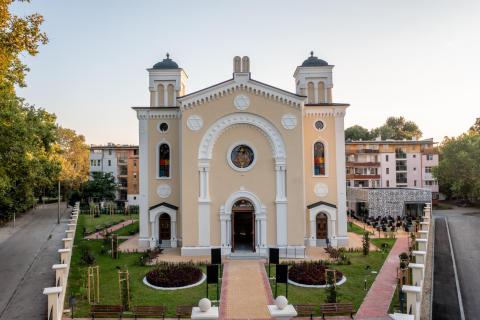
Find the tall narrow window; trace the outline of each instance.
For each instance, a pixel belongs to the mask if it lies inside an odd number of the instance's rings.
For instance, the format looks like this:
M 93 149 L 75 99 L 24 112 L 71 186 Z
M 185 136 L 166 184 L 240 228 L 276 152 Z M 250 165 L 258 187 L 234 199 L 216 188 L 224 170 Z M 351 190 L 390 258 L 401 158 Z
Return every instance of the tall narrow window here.
M 314 145 L 314 175 L 317 176 L 323 176 L 326 174 L 325 157 L 325 148 L 323 143 L 321 142 L 316 142 Z
M 170 149 L 168 145 L 166 144 L 161 144 L 159 147 L 159 169 L 158 176 L 161 177 L 170 177 Z

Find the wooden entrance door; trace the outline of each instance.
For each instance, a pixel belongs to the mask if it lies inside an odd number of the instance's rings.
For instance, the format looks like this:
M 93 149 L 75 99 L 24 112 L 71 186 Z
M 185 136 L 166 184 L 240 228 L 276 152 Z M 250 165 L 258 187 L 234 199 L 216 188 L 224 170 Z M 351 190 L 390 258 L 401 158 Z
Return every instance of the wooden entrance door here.
M 328 219 L 325 213 L 319 213 L 316 218 L 316 238 L 319 239 L 327 239 L 328 235 Z
M 159 218 L 159 239 L 162 240 L 170 240 L 171 238 L 171 220 L 169 215 L 165 213 L 163 213 Z
M 254 207 L 249 201 L 245 200 L 238 200 L 234 205 L 232 209 L 232 217 L 231 224 L 232 228 L 231 232 L 232 238 L 232 252 L 239 249 L 248 250 L 255 252 L 255 222 Z

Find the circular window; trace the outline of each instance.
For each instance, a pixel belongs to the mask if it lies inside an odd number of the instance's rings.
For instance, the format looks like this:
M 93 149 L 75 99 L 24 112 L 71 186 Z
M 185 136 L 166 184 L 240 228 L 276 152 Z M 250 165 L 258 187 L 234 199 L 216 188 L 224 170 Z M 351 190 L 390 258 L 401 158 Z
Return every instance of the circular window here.
M 324 128 L 324 124 L 323 121 L 318 120 L 318 121 L 315 122 L 314 125 L 317 130 L 322 130 Z
M 253 149 L 249 146 L 245 144 L 240 144 L 233 147 L 229 153 L 229 162 L 234 169 L 241 171 L 247 170 L 252 167 L 255 161 L 255 154 Z
M 169 128 L 167 123 L 163 122 L 161 123 L 160 123 L 158 128 L 161 133 L 164 133 L 168 131 L 168 127 Z

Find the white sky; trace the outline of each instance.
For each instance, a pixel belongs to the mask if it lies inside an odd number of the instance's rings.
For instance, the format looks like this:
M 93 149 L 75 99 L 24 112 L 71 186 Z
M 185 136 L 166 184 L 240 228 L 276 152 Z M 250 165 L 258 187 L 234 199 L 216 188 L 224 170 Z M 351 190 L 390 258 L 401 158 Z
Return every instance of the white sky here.
M 410 0 L 398 1 L 372 0 L 318 1 L 253 1 L 99 1 L 34 0 L 30 3 L 14 3 L 14 12 L 21 15 L 36 11 L 45 16 L 44 28 L 51 42 L 40 49 L 39 56 L 24 59 L 31 69 L 27 77 L 28 87 L 17 91 L 29 102 L 56 114 L 60 124 L 85 135 L 88 143 L 103 144 L 108 142 L 138 144 L 138 122 L 131 106 L 148 105 L 148 75 L 145 69 L 162 60 L 167 52 L 189 75 L 187 90 L 191 92 L 231 77 L 233 55 L 250 55 L 252 78 L 290 91 L 294 90 L 293 71 L 314 50 L 316 55 L 334 65 L 334 102 L 350 103 L 346 118 L 346 127 L 356 124 L 371 128 L 381 125 L 388 116 L 403 116 L 416 122 L 424 133 L 424 138 L 434 137 L 438 142 L 445 136 L 457 135 L 468 129 L 480 115 L 479 93 L 480 55 L 480 1 Z

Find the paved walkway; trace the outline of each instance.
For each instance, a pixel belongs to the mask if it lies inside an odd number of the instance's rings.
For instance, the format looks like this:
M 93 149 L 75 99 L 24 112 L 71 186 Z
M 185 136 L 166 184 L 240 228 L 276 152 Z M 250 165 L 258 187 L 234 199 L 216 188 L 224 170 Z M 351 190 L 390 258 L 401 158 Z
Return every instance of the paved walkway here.
M 10 222 L 6 227 L 0 228 L 0 277 L 1 281 L 0 290 L 0 320 L 27 319 L 46 319 L 47 297 L 42 294 L 43 288 L 54 285 L 54 273 L 51 268 L 53 264 L 58 262 L 58 255 L 57 250 L 63 246 L 61 239 L 66 236 L 65 232 L 68 215 L 63 202 L 61 206 L 62 213 L 61 224 L 57 225 L 57 204 L 44 205 L 24 215 L 17 220 L 15 230 Z
M 270 319 L 267 305 L 273 303 L 273 298 L 270 286 L 268 281 L 263 262 L 255 260 L 229 260 L 224 266 L 221 295 L 220 314 L 220 319 Z
M 402 237 L 397 239 L 384 264 L 364 300 L 357 313 L 355 319 L 389 319 L 388 315 L 388 311 L 392 298 L 394 294 L 396 285 L 397 269 L 399 265 L 399 254 L 408 250 L 408 237 Z
M 99 239 L 103 239 L 104 237 L 105 231 L 111 233 L 120 229 L 136 222 L 138 220 L 130 219 L 132 220 L 127 220 L 119 223 L 110 227 L 94 233 L 87 236 L 83 239 L 92 240 Z

